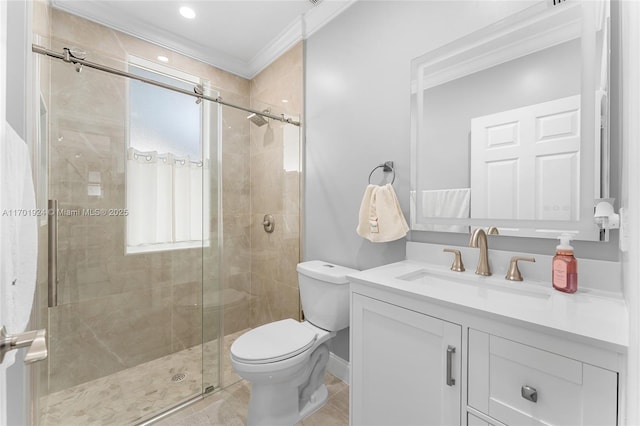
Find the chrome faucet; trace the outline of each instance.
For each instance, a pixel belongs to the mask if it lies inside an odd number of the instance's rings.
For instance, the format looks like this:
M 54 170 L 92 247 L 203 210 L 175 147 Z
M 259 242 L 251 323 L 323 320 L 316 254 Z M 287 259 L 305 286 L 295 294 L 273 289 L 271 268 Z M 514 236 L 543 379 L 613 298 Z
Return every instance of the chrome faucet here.
M 487 235 L 485 231 L 481 228 L 477 228 L 472 232 L 469 242 L 469 247 L 479 248 L 480 252 L 477 267 L 475 273 L 479 275 L 486 276 L 490 276 L 491 272 L 488 260 L 488 252 Z

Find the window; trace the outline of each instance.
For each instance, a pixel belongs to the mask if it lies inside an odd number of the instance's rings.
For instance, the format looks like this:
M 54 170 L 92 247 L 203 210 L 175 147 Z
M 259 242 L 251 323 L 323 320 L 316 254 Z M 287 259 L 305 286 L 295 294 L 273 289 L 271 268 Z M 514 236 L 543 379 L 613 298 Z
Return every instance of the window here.
M 208 174 L 208 145 L 202 142 L 208 140 L 207 128 L 208 102 L 196 103 L 196 98 L 136 80 L 129 80 L 126 184 L 127 220 L 126 253 L 136 253 L 200 247 L 208 244 L 208 221 L 202 221 L 209 216 Z M 195 77 L 136 58 L 130 58 L 129 72 L 142 77 L 191 91 L 200 81 Z

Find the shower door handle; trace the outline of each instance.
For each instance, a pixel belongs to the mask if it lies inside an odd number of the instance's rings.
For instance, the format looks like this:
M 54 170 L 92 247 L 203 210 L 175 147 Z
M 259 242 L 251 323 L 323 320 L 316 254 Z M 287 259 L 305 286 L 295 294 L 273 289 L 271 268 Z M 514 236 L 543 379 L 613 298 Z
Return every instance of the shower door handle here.
M 57 307 L 57 292 L 58 278 L 57 274 L 58 236 L 58 200 L 48 200 L 48 274 L 48 307 Z

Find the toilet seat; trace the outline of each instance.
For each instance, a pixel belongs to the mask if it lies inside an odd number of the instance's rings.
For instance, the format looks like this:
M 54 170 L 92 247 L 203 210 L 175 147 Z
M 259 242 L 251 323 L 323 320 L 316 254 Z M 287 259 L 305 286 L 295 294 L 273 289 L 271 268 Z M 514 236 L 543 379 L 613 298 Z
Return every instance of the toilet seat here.
M 317 333 L 312 329 L 293 319 L 285 319 L 260 326 L 244 334 L 234 341 L 231 347 L 231 354 L 237 361 L 248 364 L 264 364 L 278 362 L 298 355 L 313 346 L 317 338 Z

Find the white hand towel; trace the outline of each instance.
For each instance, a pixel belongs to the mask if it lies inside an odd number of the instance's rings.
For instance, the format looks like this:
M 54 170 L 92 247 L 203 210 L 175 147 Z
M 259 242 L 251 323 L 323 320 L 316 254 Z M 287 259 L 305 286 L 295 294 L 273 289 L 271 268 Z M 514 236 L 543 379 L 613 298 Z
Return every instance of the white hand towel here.
M 370 239 L 368 238 L 371 233 L 371 225 L 370 218 L 372 201 L 372 197 L 374 190 L 378 188 L 378 186 L 369 184 L 367 187 L 364 194 L 359 212 L 359 221 L 358 225 L 356 229 L 357 233 L 364 238 Z
M 444 218 L 468 218 L 470 211 L 470 188 L 462 188 L 458 189 L 434 190 L 422 191 L 422 216 L 425 218 L 435 217 Z M 426 225 L 425 230 L 447 232 L 469 232 L 469 227 L 462 225 Z
M 373 242 L 387 242 L 396 240 L 405 236 L 409 229 L 408 225 L 402 212 L 395 192 L 391 184 L 387 184 L 383 186 L 368 185 L 360 209 L 359 224 L 356 230 L 359 235 Z
M 0 261 L 1 273 L 1 293 L 4 303 L 7 332 L 11 334 L 24 332 L 29 322 L 35 290 L 37 263 L 37 217 L 35 213 L 36 204 L 28 149 L 25 143 L 7 122 L 2 143 L 2 173 L 0 180 L 2 199 L 0 217 L 2 224 L 1 231 L 2 257 Z M 15 362 L 15 350 L 7 353 L 3 364 L 9 366 Z

